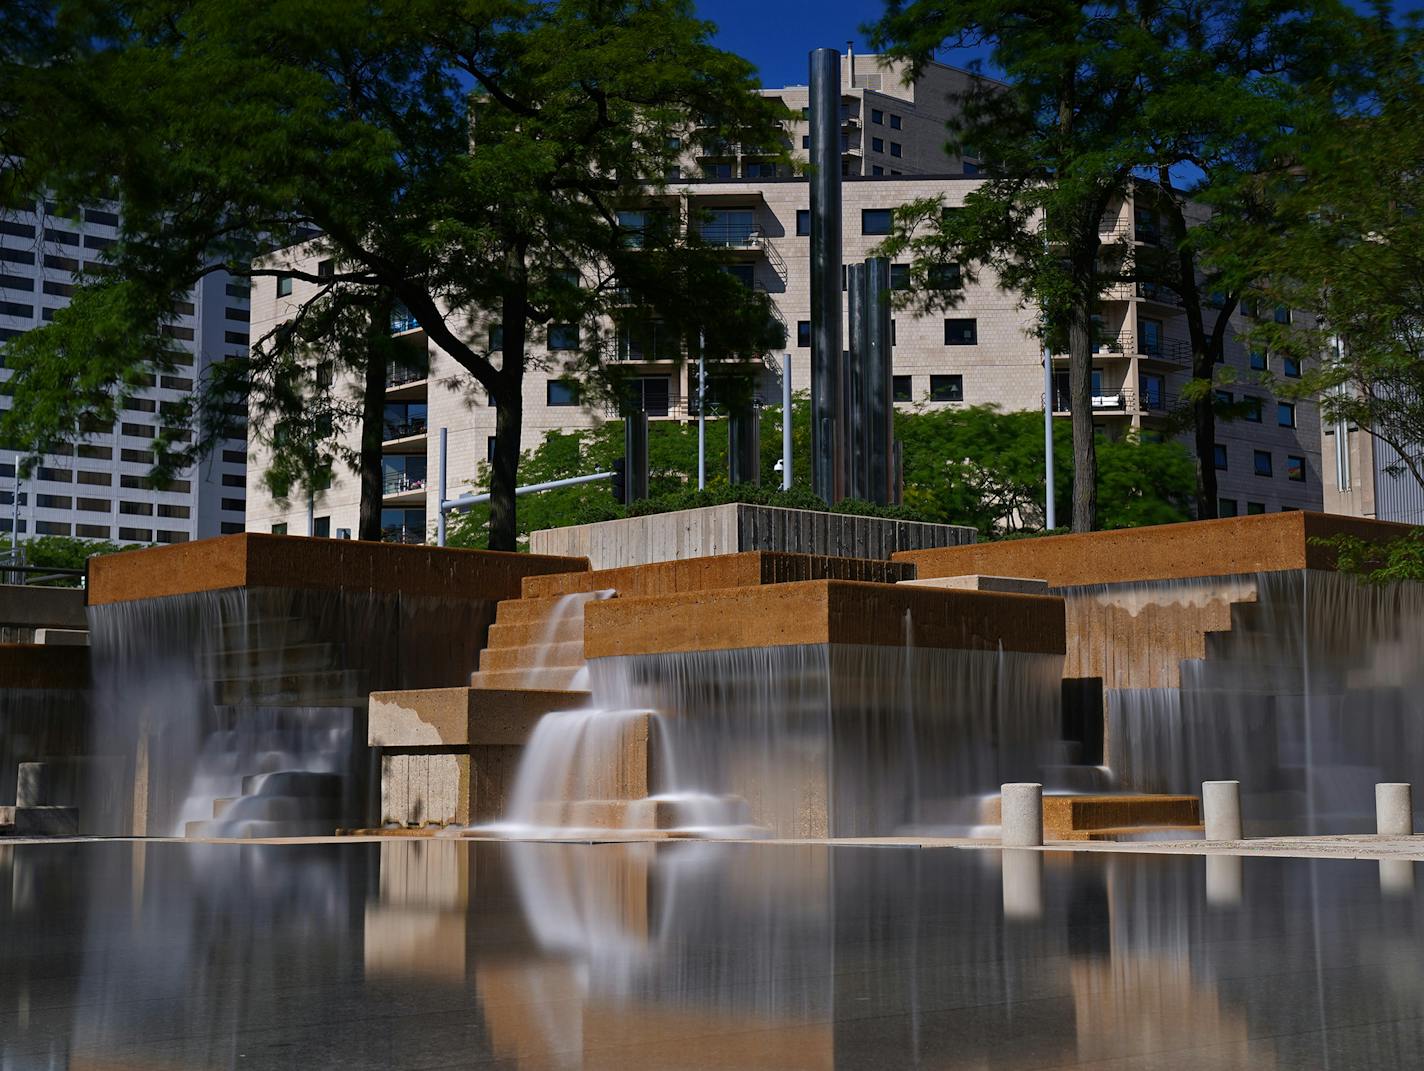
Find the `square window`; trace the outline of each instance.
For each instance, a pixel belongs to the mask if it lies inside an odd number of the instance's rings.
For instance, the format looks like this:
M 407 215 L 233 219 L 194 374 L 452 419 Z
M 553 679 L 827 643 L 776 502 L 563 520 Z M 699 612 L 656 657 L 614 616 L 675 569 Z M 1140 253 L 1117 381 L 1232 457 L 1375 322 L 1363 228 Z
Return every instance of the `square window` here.
M 329 538 L 330 536 L 331 521 L 330 516 L 313 518 L 313 526 L 312 535 L 316 537 Z
M 963 402 L 962 375 L 930 375 L 930 400 L 941 402 Z
M 762 178 L 777 178 L 777 169 L 774 163 L 762 161 L 755 161 L 744 164 L 744 177 L 749 179 Z
M 862 234 L 869 235 L 888 235 L 892 232 L 893 210 L 888 208 L 881 209 L 862 209 Z
M 564 323 L 556 323 L 549 326 L 547 338 L 547 348 L 552 351 L 564 351 L 577 350 L 579 346 L 579 330 L 577 325 Z
M 877 109 L 872 109 L 871 114 L 871 122 L 878 125 L 883 125 L 884 121 L 884 114 L 883 110 Z
M 902 263 L 897 264 L 892 263 L 890 267 L 890 290 L 906 290 L 911 288 L 910 265 Z
M 890 154 L 892 157 L 899 158 L 903 156 L 903 148 L 901 144 L 893 141 L 890 144 Z
M 1296 408 L 1293 403 L 1285 402 L 1277 402 L 1277 418 L 1278 426 L 1282 427 L 1293 428 L 1296 426 Z
M 492 324 L 489 328 L 489 348 L 491 352 L 502 352 L 503 348 L 503 329 L 502 324 Z
M 284 522 L 279 522 L 271 524 L 271 533 L 274 534 L 285 535 L 288 531 L 288 525 Z
M 972 318 L 959 318 L 944 320 L 944 345 L 977 345 L 977 321 Z
M 1261 423 L 1263 418 L 1263 413 L 1262 400 L 1259 398 L 1247 397 L 1242 400 L 1247 407 L 1245 415 L 1245 421 L 1256 423 Z
M 1301 365 L 1298 358 L 1290 357 L 1284 357 L 1282 363 L 1282 374 L 1287 377 L 1292 378 L 1299 378 L 1301 375 Z
M 1272 454 L 1268 451 L 1255 450 L 1253 454 L 1254 473 L 1258 476 L 1269 477 L 1273 476 L 1273 465 Z
M 938 291 L 958 290 L 962 285 L 960 268 L 958 264 L 933 264 L 928 267 L 926 275 L 926 285 L 929 290 Z
M 980 175 L 980 169 L 978 165 L 968 161 L 964 161 L 962 165 L 962 172 L 964 176 L 972 177 Z
M 1217 470 L 1226 470 L 1228 467 L 1228 459 L 1227 450 L 1225 446 L 1221 444 L 1214 444 L 1213 451 L 1213 456 L 1214 468 Z
M 798 321 L 797 326 L 797 343 L 799 348 L 809 348 L 811 344 L 811 321 Z
M 1247 501 L 1246 510 L 1247 515 L 1263 515 L 1266 511 L 1264 503 Z
M 876 138 L 872 138 L 872 151 L 882 153 L 885 151 L 885 144 L 882 138 L 874 137 Z
M 1228 517 L 1236 517 L 1238 514 L 1238 504 L 1235 499 L 1223 498 L 1218 498 L 1218 516 L 1223 518 Z
M 797 236 L 809 236 L 811 232 L 811 213 L 809 209 L 796 211 L 796 232 Z
M 1287 455 L 1287 479 L 1296 482 L 1306 482 L 1305 457 L 1296 455 Z
M 1262 350 L 1258 350 L 1252 349 L 1249 355 L 1249 366 L 1252 370 L 1259 371 L 1264 371 L 1268 370 L 1268 361 L 1266 352 Z
M 319 278 L 331 278 L 334 274 L 334 259 L 323 259 L 318 262 L 317 269 L 317 274 Z
M 579 404 L 576 389 L 572 384 L 562 380 L 548 380 L 546 384 L 546 403 L 550 406 L 575 406 Z
M 1273 315 L 1274 322 L 1281 325 L 1289 325 L 1292 321 L 1292 314 L 1290 308 L 1285 306 L 1276 306 Z
M 894 402 L 913 402 L 913 377 L 909 375 L 894 375 L 892 379 L 892 398 Z
M 809 135 L 803 135 L 801 139 L 801 144 L 803 149 L 809 150 L 810 146 L 810 139 Z
M 879 165 L 872 165 L 872 176 L 883 176 L 885 172 L 883 167 Z
M 889 125 L 891 129 L 898 130 L 902 128 L 902 120 L 901 116 L 892 113 L 889 118 Z
M 1220 389 L 1214 390 L 1215 399 L 1219 405 L 1229 406 L 1234 403 L 1234 396 L 1232 392 Z
M 293 278 L 291 275 L 284 274 L 276 276 L 276 297 L 290 296 L 293 292 Z

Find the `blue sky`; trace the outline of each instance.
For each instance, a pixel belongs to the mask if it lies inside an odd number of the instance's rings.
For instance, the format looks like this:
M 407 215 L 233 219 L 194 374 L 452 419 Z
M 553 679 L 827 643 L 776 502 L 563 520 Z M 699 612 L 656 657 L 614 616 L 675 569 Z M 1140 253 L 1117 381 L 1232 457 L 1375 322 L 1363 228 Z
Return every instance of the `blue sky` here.
M 808 52 L 815 47 L 845 48 L 848 40 L 855 40 L 857 51 L 867 47 L 859 26 L 876 20 L 884 8 L 882 0 L 695 0 L 699 14 L 719 25 L 718 46 L 746 57 L 758 67 L 763 85 L 772 87 L 807 82 Z M 1424 0 L 1396 0 L 1396 11 L 1419 12 L 1424 6 Z M 944 54 L 939 58 L 948 64 L 965 65 L 973 56 Z

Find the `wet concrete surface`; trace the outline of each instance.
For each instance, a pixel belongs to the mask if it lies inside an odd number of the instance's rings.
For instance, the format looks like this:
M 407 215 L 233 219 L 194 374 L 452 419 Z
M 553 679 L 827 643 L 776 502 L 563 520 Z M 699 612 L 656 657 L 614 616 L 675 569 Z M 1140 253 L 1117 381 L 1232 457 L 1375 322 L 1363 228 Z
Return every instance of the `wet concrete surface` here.
M 929 840 L 853 844 L 662 842 L 615 844 L 499 843 L 449 839 L 348 840 L 254 845 L 143 841 L 0 841 L 0 1069 L 59 1068 L 799 1068 L 1400 1068 L 1424 1065 L 1424 901 L 1408 851 L 1370 860 L 1183 854 L 1096 844 L 1081 850 L 922 850 Z

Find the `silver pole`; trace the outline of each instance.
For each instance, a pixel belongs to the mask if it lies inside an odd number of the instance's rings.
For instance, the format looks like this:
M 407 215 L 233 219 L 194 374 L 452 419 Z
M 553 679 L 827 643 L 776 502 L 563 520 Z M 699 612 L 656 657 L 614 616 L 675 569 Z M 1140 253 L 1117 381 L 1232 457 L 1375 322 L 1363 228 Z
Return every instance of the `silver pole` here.
M 315 506 L 314 504 L 315 492 L 309 492 L 308 507 L 307 511 L 308 531 L 308 536 L 315 536 L 314 527 L 314 512 Z
M 840 101 L 841 55 L 837 50 L 824 48 L 813 50 L 809 57 L 810 159 L 812 166 L 809 204 L 811 216 L 810 254 L 811 342 L 810 365 L 812 490 L 829 504 L 837 500 L 842 463 L 837 445 L 840 404 L 837 391 L 839 370 L 843 357 L 841 276 L 842 256 L 842 211 Z
M 1045 520 L 1047 529 L 1057 528 L 1056 520 L 1054 458 L 1052 377 L 1052 358 L 1051 347 L 1045 338 L 1043 349 L 1044 375 L 1044 426 L 1046 457 L 1045 466 L 1045 501 L 1046 505 Z
M 791 354 L 784 355 L 783 366 L 783 421 L 782 436 L 783 442 L 782 461 L 783 465 L 782 490 L 790 490 L 792 483 L 792 387 Z
M 705 490 L 706 474 L 706 459 L 705 440 L 706 436 L 705 413 L 705 341 L 703 332 L 699 330 L 699 349 L 697 393 L 698 401 L 698 490 Z
M 446 544 L 447 520 L 447 512 L 444 506 L 447 494 L 447 465 L 448 431 L 447 427 L 441 426 L 439 440 L 438 470 L 438 498 L 437 545 L 443 548 Z
M 614 474 L 611 470 L 582 476 L 561 479 L 517 487 L 514 492 L 517 496 L 565 487 L 584 484 L 613 478 Z M 441 506 L 442 514 L 450 510 L 462 509 L 488 502 L 492 496 L 489 492 L 464 496 L 457 499 L 442 501 Z

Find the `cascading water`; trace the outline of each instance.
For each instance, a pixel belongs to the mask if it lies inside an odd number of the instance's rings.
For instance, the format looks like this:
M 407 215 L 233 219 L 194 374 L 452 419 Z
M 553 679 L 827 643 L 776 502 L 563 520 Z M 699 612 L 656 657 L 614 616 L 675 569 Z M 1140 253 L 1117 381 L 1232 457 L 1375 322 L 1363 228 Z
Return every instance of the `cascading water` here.
M 1333 572 L 1264 573 L 1247 579 L 1255 600 L 1242 599 L 1232 610 L 1229 623 L 1207 633 L 1205 656 L 1180 662 L 1180 686 L 1111 688 L 1106 693 L 1111 764 L 1126 784 L 1141 790 L 1195 792 L 1203 780 L 1230 779 L 1242 782 L 1243 813 L 1249 832 L 1358 832 L 1373 828 L 1373 784 L 1382 781 L 1419 781 L 1424 770 L 1424 584 L 1371 585 Z M 1167 585 L 1132 584 L 1137 601 L 1167 603 L 1175 596 Z

